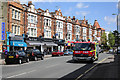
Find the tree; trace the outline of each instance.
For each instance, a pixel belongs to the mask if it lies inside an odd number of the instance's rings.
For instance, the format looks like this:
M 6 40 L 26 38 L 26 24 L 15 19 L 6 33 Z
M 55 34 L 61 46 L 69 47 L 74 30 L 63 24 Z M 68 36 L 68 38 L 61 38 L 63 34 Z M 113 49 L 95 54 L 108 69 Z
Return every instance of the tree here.
M 115 45 L 115 38 L 114 34 L 110 31 L 110 33 L 108 35 L 108 42 L 111 48 L 112 47 Z
M 118 35 L 119 35 L 118 31 L 116 30 L 114 31 L 113 32 L 113 33 L 115 37 L 115 45 L 116 45 L 120 44 L 120 39 Z
M 107 44 L 107 40 L 108 42 L 107 37 L 105 31 L 101 37 L 101 43 L 103 46 L 103 48 L 106 48 Z

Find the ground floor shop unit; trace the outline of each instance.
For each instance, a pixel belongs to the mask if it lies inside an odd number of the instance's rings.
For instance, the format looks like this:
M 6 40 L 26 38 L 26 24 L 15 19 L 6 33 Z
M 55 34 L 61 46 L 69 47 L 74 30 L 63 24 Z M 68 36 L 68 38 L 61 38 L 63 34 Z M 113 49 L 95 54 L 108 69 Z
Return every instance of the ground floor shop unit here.
M 59 45 L 55 44 L 57 43 L 54 43 L 52 39 L 48 38 L 44 38 L 41 40 L 38 38 L 33 38 L 26 41 L 26 42 L 28 46 L 27 49 L 38 49 L 45 54 L 51 54 L 52 51 L 54 51 L 54 48 Z
M 22 36 L 18 35 L 14 35 L 13 33 L 9 32 L 7 32 L 7 48 L 8 52 L 11 51 L 25 50 L 26 50 L 27 46 L 27 45 L 24 41 L 24 36 L 25 38 L 24 33 Z M 13 35 L 15 36 L 10 36 Z

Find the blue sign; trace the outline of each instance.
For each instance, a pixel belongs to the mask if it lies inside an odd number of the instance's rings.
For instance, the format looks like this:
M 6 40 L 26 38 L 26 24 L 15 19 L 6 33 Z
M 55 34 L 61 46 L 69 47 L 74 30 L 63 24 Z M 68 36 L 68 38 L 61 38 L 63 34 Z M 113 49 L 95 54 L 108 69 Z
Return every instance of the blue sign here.
M 5 22 L 2 22 L 2 40 L 5 40 Z

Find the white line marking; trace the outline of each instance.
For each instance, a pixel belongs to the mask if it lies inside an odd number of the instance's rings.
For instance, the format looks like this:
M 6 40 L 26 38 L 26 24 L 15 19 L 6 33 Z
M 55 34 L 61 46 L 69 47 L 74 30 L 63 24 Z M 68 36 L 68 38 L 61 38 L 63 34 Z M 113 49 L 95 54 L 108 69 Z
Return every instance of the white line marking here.
M 36 71 L 37 70 L 33 70 L 31 71 L 22 73 L 15 75 L 8 77 L 6 78 L 11 78 L 15 77 L 26 74 Z

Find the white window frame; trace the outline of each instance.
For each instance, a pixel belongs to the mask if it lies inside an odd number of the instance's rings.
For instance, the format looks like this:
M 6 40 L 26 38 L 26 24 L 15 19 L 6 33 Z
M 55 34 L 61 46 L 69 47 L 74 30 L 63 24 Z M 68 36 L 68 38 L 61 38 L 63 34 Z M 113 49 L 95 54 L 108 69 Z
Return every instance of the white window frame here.
M 17 30 L 19 36 L 20 34 L 20 26 L 18 26 L 18 32 Z
M 19 11 L 15 10 L 15 19 L 17 19 L 17 12 Z
M 16 17 L 14 15 L 14 11 L 16 10 L 12 9 L 12 18 Z

